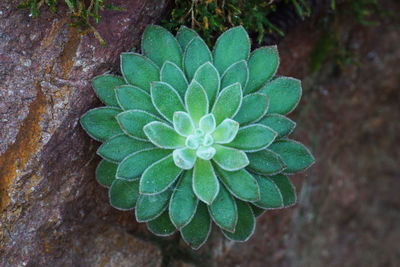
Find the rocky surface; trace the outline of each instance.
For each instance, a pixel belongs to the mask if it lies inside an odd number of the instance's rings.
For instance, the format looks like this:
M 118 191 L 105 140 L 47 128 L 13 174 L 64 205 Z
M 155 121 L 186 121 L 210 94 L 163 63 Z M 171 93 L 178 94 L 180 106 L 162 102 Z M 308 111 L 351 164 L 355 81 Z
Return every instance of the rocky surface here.
M 96 27 L 107 43 L 105 48 L 90 34 L 83 36 L 69 27 L 64 8 L 53 14 L 44 8 L 39 20 L 31 20 L 27 11 L 15 9 L 20 0 L 8 0 L 0 2 L 0 178 L 0 222 L 0 266 L 51 266 L 72 265 L 76 266 L 101 265 L 111 265 L 127 263 L 143 266 L 159 266 L 161 262 L 160 249 L 150 243 L 141 241 L 132 235 L 126 236 L 126 228 L 136 224 L 133 218 L 115 211 L 108 204 L 106 193 L 92 178 L 98 159 L 95 155 L 97 143 L 90 140 L 81 128 L 78 122 L 80 115 L 90 108 L 99 104 L 90 85 L 90 80 L 94 76 L 117 68 L 120 53 L 139 45 L 142 32 L 147 24 L 158 22 L 168 3 L 164 1 L 112 1 L 117 5 L 125 7 L 127 12 L 105 11 L 102 20 Z M 120 225 L 126 225 L 122 231 Z
M 314 266 L 399 266 L 400 215 L 398 159 L 400 155 L 398 143 L 399 124 L 400 82 L 400 21 L 394 16 L 383 16 L 378 27 L 364 27 L 342 18 L 339 27 L 340 39 L 345 48 L 355 55 L 359 63 L 339 68 L 333 58 L 316 73 L 312 74 L 308 71 L 308 61 L 320 34 L 315 20 L 308 20 L 293 27 L 279 45 L 281 57 L 280 74 L 303 79 L 303 98 L 296 112 L 290 116 L 299 124 L 293 135 L 311 148 L 317 160 L 316 164 L 304 174 L 292 176 L 299 195 L 298 205 L 289 209 L 268 212 L 257 220 L 256 234 L 246 243 L 235 243 L 225 240 L 218 231 L 214 231 L 208 243 L 197 252 L 190 250 L 177 235 L 167 238 L 157 238 L 148 233 L 143 225 L 136 223 L 132 213 L 117 211 L 108 206 L 107 192 L 95 182 L 94 171 L 99 159 L 95 154 L 98 143 L 90 139 L 79 126 L 78 118 L 87 110 L 99 104 L 89 84 L 91 77 L 107 70 L 117 70 L 119 53 L 139 44 L 140 35 L 146 25 L 159 20 L 166 7 L 166 3 L 157 1 L 119 1 L 129 12 L 107 11 L 97 27 L 109 46 L 103 49 L 92 35 L 81 36 L 69 28 L 63 15 L 44 12 L 40 20 L 33 21 L 27 17 L 27 12 L 14 9 L 16 1 L 6 0 L 0 5 L 0 40 L 0 211 L 0 266 Z M 383 9 L 400 12 L 400 5 L 394 0 L 381 1 Z

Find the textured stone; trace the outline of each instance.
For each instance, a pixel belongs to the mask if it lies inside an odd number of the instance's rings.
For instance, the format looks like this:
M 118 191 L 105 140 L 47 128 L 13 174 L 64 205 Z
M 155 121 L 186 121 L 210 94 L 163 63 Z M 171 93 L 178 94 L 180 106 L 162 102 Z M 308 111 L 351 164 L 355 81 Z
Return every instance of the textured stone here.
M 94 180 L 94 171 L 99 158 L 94 154 L 98 145 L 84 133 L 79 124 L 79 117 L 87 110 L 100 104 L 90 85 L 91 77 L 117 68 L 120 53 L 140 44 L 140 36 L 146 25 L 158 22 L 166 7 L 166 1 L 112 1 L 117 5 L 125 7 L 126 12 L 104 11 L 101 22 L 95 26 L 108 44 L 104 49 L 92 34 L 82 35 L 69 27 L 65 6 L 54 14 L 43 8 L 39 19 L 33 21 L 28 15 L 28 11 L 15 9 L 20 0 L 7 0 L 0 3 L 0 181 L 0 266 L 41 265 L 51 266 L 62 265 L 86 266 L 99 264 L 104 252 L 104 264 L 115 265 L 115 261 L 146 266 L 156 266 L 160 264 L 160 251 L 156 246 L 143 242 L 125 232 L 136 228 L 136 224 L 131 213 L 117 212 L 108 205 L 107 194 Z M 120 236 L 122 248 L 126 242 L 128 247 L 118 252 L 116 248 L 106 249 L 107 240 L 116 231 L 116 236 Z M 125 225 L 125 230 L 106 230 L 112 225 Z M 109 245 L 119 241 L 114 236 Z

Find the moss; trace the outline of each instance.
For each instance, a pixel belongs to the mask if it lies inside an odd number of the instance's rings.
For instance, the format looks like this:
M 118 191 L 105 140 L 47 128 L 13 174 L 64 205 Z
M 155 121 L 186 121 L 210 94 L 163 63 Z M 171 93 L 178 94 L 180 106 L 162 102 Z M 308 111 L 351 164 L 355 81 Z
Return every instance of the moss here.
M 84 0 L 62 0 L 63 4 L 67 5 L 70 15 L 70 26 L 77 29 L 81 33 L 92 32 L 102 45 L 105 46 L 106 44 L 105 42 L 93 25 L 94 23 L 98 23 L 100 19 L 100 11 L 107 9 L 123 11 L 123 8 L 114 5 L 106 0 L 95 0 L 85 1 L 90 4 L 86 4 Z M 39 17 L 42 6 L 47 5 L 51 12 L 55 13 L 59 7 L 59 0 L 23 0 L 17 7 L 21 9 L 29 9 L 31 17 L 35 19 Z
M 233 26 L 242 25 L 250 32 L 256 33 L 258 43 L 261 43 L 265 33 L 274 31 L 283 36 L 283 32 L 271 22 L 268 18 L 270 14 L 276 11 L 276 4 L 279 2 L 291 3 L 300 17 L 304 18 L 310 14 L 310 9 L 305 0 L 273 0 L 269 1 L 261 0 L 253 0 L 249 1 L 239 0 L 180 0 L 175 2 L 175 5 L 168 20 L 163 20 L 163 25 L 171 31 L 175 31 L 183 24 L 188 26 L 195 30 L 205 39 L 208 44 L 214 43 L 216 37 L 228 28 Z
M 312 54 L 311 54 L 309 66 L 311 72 L 315 72 L 319 70 L 324 63 L 330 58 L 335 60 L 336 64 L 341 68 L 350 64 L 358 64 L 358 55 L 350 51 L 346 46 L 344 41 L 339 37 L 342 36 L 343 24 L 347 24 L 351 27 L 356 25 L 369 26 L 377 26 L 379 23 L 376 19 L 389 13 L 382 10 L 377 0 L 352 0 L 340 5 L 336 5 L 335 0 L 332 0 L 331 5 L 331 9 L 335 11 L 323 19 L 321 19 L 315 24 L 320 26 L 316 29 L 322 33 L 316 44 Z

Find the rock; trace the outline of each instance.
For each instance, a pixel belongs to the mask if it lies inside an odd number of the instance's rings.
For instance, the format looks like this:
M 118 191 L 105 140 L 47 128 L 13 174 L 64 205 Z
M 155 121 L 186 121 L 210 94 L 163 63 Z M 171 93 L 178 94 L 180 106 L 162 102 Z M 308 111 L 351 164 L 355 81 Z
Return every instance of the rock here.
M 100 22 L 96 27 L 107 43 L 106 48 L 102 47 L 92 34 L 82 35 L 68 26 L 68 18 L 65 18 L 66 8 L 61 8 L 55 15 L 44 7 L 38 20 L 30 19 L 27 10 L 17 10 L 18 0 L 8 0 L 0 2 L 0 120 L 0 266 L 59 266 L 72 264 L 76 266 L 93 266 L 98 264 L 113 265 L 125 262 L 139 266 L 160 266 L 160 251 L 155 245 L 141 241 L 126 232 L 136 228 L 136 223 L 131 213 L 117 212 L 108 205 L 107 192 L 94 181 L 94 169 L 99 160 L 95 153 L 98 144 L 90 139 L 79 126 L 79 118 L 85 111 L 100 104 L 90 85 L 91 77 L 117 68 L 120 54 L 140 45 L 140 37 L 146 25 L 158 22 L 167 6 L 167 1 L 112 1 L 116 5 L 125 7 L 126 12 L 104 11 Z M 118 225 L 125 228 L 115 230 Z M 106 248 L 117 244 L 117 248 Z

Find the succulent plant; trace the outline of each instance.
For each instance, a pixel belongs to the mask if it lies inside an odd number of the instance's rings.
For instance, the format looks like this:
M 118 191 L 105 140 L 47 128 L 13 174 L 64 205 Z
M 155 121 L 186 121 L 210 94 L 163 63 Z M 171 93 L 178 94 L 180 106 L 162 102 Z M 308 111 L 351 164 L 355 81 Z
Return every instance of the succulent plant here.
M 253 234 L 256 222 L 255 217 L 267 210 L 292 206 L 296 200 L 294 187 L 286 175 L 304 170 L 314 162 L 314 158 L 306 147 L 296 141 L 287 138 L 295 126 L 294 122 L 285 116 L 295 108 L 301 97 L 301 81 L 291 78 L 274 76 L 280 62 L 276 46 L 263 47 L 250 52 L 250 40 L 243 27 L 234 27 L 221 34 L 212 52 L 199 35 L 189 28 L 181 27 L 175 37 L 162 27 L 151 25 L 146 28 L 142 38 L 142 54 L 128 52 L 121 55 L 121 68 L 122 76 L 104 75 L 94 78 L 92 84 L 98 96 L 106 106 L 90 110 L 81 117 L 81 125 L 91 137 L 103 143 L 96 153 L 103 158 L 96 171 L 96 177 L 100 184 L 109 188 L 109 196 L 112 207 L 123 210 L 135 209 L 137 222 L 146 222 L 149 230 L 158 236 L 167 236 L 178 230 L 185 242 L 196 250 L 207 240 L 213 221 L 227 238 L 236 241 L 245 241 Z

